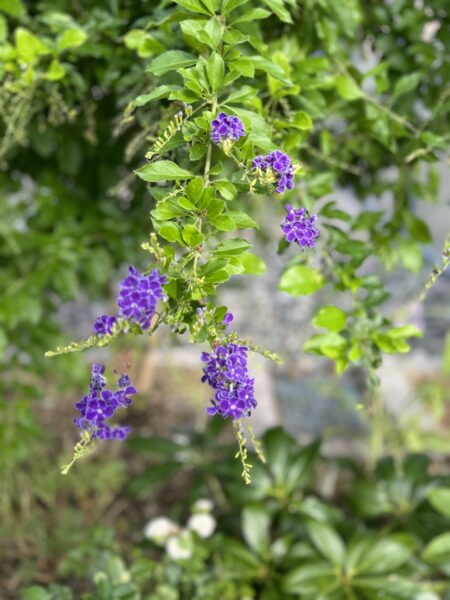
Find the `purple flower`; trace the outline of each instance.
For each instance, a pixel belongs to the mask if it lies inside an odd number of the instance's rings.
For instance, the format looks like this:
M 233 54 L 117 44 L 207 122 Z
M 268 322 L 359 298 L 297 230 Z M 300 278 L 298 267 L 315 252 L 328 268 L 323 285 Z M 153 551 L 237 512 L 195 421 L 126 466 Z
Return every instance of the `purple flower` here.
M 223 140 L 228 140 L 228 139 L 236 141 L 241 137 L 245 135 L 245 129 L 243 124 L 239 117 L 230 115 L 224 112 L 220 112 L 216 118 L 211 121 L 211 138 L 214 143 L 218 144 Z
M 166 277 L 160 275 L 156 268 L 148 276 L 141 274 L 135 267 L 129 266 L 129 276 L 122 281 L 117 303 L 120 309 L 119 313 L 130 321 L 138 323 L 142 329 L 146 329 L 150 326 L 152 318 L 155 312 L 158 300 L 162 299 L 164 295 L 162 287 L 167 281 Z
M 96 320 L 93 326 L 93 330 L 95 334 L 100 335 L 111 334 L 113 327 L 117 320 L 115 316 L 101 315 Z
M 136 388 L 132 386 L 129 376 L 124 374 L 118 379 L 118 389 L 114 391 L 105 388 L 107 382 L 104 376 L 105 368 L 103 365 L 93 364 L 91 381 L 88 395 L 84 395 L 81 400 L 74 405 L 81 415 L 73 420 L 77 428 L 90 430 L 93 438 L 106 439 L 125 439 L 130 429 L 129 427 L 120 427 L 112 428 L 104 422 L 113 416 L 119 406 L 128 407 L 132 402 L 131 396 L 137 393 Z
M 287 189 L 292 190 L 294 186 L 294 168 L 291 160 L 288 155 L 278 150 L 276 150 L 264 156 L 258 156 L 253 159 L 252 164 L 253 169 L 255 169 L 273 174 L 277 185 L 276 190 L 277 192 L 282 193 Z
M 224 317 L 222 321 L 225 326 L 228 327 L 229 324 L 234 320 L 234 316 L 231 312 L 227 312 Z
M 257 403 L 254 397 L 254 379 L 249 377 L 247 365 L 247 356 L 248 348 L 244 346 L 239 346 L 233 343 L 229 343 L 225 346 L 217 346 L 213 353 L 202 353 L 201 359 L 205 364 L 202 381 L 208 383 L 215 391 L 215 395 L 211 406 L 206 409 L 209 415 L 221 414 L 224 418 L 230 417 L 234 420 L 249 416 L 252 409 L 256 407 Z
M 310 216 L 306 208 L 294 209 L 288 204 L 285 206 L 287 213 L 281 224 L 282 229 L 288 242 L 295 242 L 303 249 L 306 247 L 314 247 L 316 239 L 319 237 L 319 232 L 315 225 L 317 221 L 317 215 Z

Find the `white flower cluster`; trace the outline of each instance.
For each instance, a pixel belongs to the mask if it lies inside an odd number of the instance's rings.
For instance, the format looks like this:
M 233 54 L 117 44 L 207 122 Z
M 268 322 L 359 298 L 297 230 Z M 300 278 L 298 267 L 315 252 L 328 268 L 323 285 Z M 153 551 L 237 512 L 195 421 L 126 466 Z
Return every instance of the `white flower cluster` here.
M 212 535 L 216 527 L 216 522 L 211 513 L 213 506 L 212 502 L 207 499 L 199 499 L 194 504 L 192 508 L 192 513 L 187 522 L 186 527 L 182 527 L 173 521 L 165 517 L 158 517 L 150 521 L 146 526 L 144 530 L 144 536 L 158 545 L 164 546 L 169 557 L 175 560 L 184 560 L 188 559 L 192 556 L 194 548 L 194 540 L 193 533 L 202 538 L 207 538 Z

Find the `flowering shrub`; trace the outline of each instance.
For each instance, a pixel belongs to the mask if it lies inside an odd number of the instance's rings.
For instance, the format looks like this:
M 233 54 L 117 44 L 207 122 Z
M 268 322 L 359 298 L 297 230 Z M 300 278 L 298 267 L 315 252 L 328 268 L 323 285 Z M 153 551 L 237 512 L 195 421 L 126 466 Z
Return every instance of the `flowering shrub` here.
M 436 163 L 448 148 L 448 26 L 448 1 L 296 2 L 292 0 L 201 0 L 40 2 L 0 1 L 0 164 L 3 193 L 0 198 L 0 247 L 2 294 L 0 301 L 0 473 L 8 482 L 0 516 L 30 513 L 28 501 L 19 506 L 16 498 L 30 498 L 29 481 L 17 466 L 26 463 L 29 477 L 40 485 L 34 510 L 40 517 L 50 504 L 35 448 L 47 439 L 28 403 L 47 392 L 41 381 L 28 385 L 32 375 L 59 377 L 64 386 L 90 378 L 86 367 L 72 352 L 110 344 L 128 336 L 155 335 L 161 326 L 199 345 L 198 377 L 212 365 L 204 385 L 211 385 L 210 421 L 235 428 L 245 480 L 250 481 L 250 455 L 245 444 L 251 440 L 260 459 L 265 457 L 249 426 L 256 404 L 253 377 L 245 359 L 254 351 L 276 361 L 278 357 L 235 332 L 230 311 L 216 302 L 217 290 L 229 280 L 262 273 L 267 266 L 250 248 L 256 238 L 267 239 L 267 212 L 274 216 L 284 268 L 278 290 L 298 298 L 315 293 L 318 307 L 311 324 L 317 329 L 302 349 L 334 362 L 338 374 L 355 365 L 368 376 L 362 413 L 373 426 L 372 465 L 383 450 L 382 423 L 387 417 L 377 388 L 377 370 L 385 354 L 408 353 L 410 339 L 421 335 L 404 314 L 393 316 L 382 269 L 410 270 L 413 295 L 421 303 L 450 263 L 448 239 L 440 261 L 423 251 L 432 236 L 419 205 L 438 201 L 439 173 Z M 103 378 L 106 371 L 94 373 L 94 387 L 77 403 L 80 438 L 73 457 L 79 459 L 103 440 L 125 438 L 128 425 L 109 425 L 136 394 L 126 374 L 110 390 Z M 92 315 L 93 336 L 48 354 L 68 353 L 55 364 L 43 359 L 44 348 L 55 348 L 84 311 L 77 305 L 67 320 L 64 303 L 85 294 L 91 299 L 104 295 L 124 264 L 136 265 L 120 287 L 115 315 Z M 356 482 L 359 507 L 376 505 L 379 528 L 390 510 L 394 530 L 405 515 L 405 505 L 417 505 L 426 494 L 399 499 L 393 475 L 377 484 Z M 322 573 L 326 585 L 350 584 L 353 541 L 348 535 L 351 513 L 337 528 L 346 548 L 339 556 L 316 558 L 324 548 L 307 548 L 306 569 Z M 374 567 L 368 570 L 369 587 L 363 594 L 412 598 L 411 586 Z M 268 505 L 286 492 L 275 472 L 263 477 L 257 464 L 250 504 L 269 494 Z M 445 434 L 433 444 L 431 433 L 418 438 L 409 430 L 396 437 L 395 446 L 445 449 Z M 325 594 L 303 571 L 293 577 L 283 593 L 296 593 L 300 582 L 307 598 Z M 268 567 L 265 557 L 255 565 L 247 554 L 258 595 Z M 98 476 L 94 496 L 107 493 L 109 472 L 105 465 Z M 329 196 L 343 187 L 352 191 L 352 208 Z M 315 545 L 322 534 L 342 549 L 339 538 L 319 527 L 311 536 Z M 446 538 L 423 554 L 437 563 Z M 274 563 L 286 545 L 296 537 L 273 544 Z M 289 572 L 299 550 L 296 546 L 281 571 Z M 299 512 L 325 516 L 307 501 Z M 196 462 L 178 447 L 174 461 Z M 247 582 L 228 593 L 245 598 Z M 207 593 L 215 597 L 223 591 L 213 580 Z M 429 530 L 422 539 L 424 548 L 435 534 Z M 369 524 L 358 521 L 354 532 L 361 533 Z M 211 463 L 201 473 L 205 480 L 215 467 Z M 346 587 L 334 595 L 359 595 Z M 146 238 L 148 210 L 151 214 L 150 238 Z M 409 542 L 395 546 L 405 556 Z M 93 473 L 94 464 L 85 466 L 86 478 Z M 270 581 L 265 596 L 275 597 Z M 327 507 L 333 529 L 335 511 Z M 29 542 L 22 544 L 28 562 Z M 292 530 L 288 520 L 281 533 Z
M 255 438 L 245 431 L 245 421 L 257 404 L 254 394 L 254 381 L 247 372 L 247 352 L 257 352 L 279 361 L 273 353 L 239 337 L 239 333 L 229 330 L 231 313 L 215 304 L 217 288 L 233 276 L 265 270 L 262 260 L 248 252 L 251 245 L 242 230 L 258 228 L 253 202 L 254 195 L 264 195 L 266 202 L 277 203 L 280 196 L 287 197 L 286 214 L 280 221 L 283 236 L 278 251 L 297 250 L 288 261 L 278 288 L 294 296 L 314 293 L 328 283 L 336 292 L 350 297 L 350 309 L 327 305 L 319 310 L 313 323 L 327 332 L 312 336 L 303 349 L 333 359 L 340 374 L 352 363 L 366 368 L 370 385 L 376 385 L 375 371 L 383 354 L 408 351 L 407 339 L 421 334 L 412 324 L 394 328 L 386 315 L 380 320 L 374 310 L 387 296 L 379 277 L 356 272 L 397 225 L 399 256 L 408 268 L 417 254 L 417 242 L 429 240 L 428 227 L 416 216 L 407 217 L 408 238 L 402 237 L 401 219 L 383 223 L 382 212 L 364 211 L 354 219 L 331 202 L 321 204 L 320 199 L 329 192 L 332 175 L 318 171 L 325 163 L 355 177 L 354 187 L 363 186 L 361 158 L 372 160 L 363 149 L 347 149 L 341 160 L 332 159 L 330 130 L 321 138 L 321 149 L 312 149 L 307 138 L 315 120 L 326 122 L 314 78 L 336 67 L 331 96 L 338 105 L 343 101 L 367 103 L 369 119 L 385 125 L 373 128 L 383 145 L 394 152 L 394 145 L 409 133 L 417 137 L 416 127 L 364 91 L 362 75 L 341 62 L 335 41 L 326 37 L 323 47 L 327 57 L 305 56 L 296 52 L 288 57 L 262 26 L 253 25 L 250 36 L 244 32 L 249 20 L 264 20 L 274 14 L 286 24 L 293 23 L 288 9 L 266 1 L 268 9 L 250 8 L 250 2 L 175 0 L 177 19 L 130 32 L 125 39 L 127 48 L 139 48 L 138 55 L 147 55 L 142 42 L 152 48 L 146 71 L 154 77 L 145 90 L 127 104 L 121 126 L 153 112 L 156 101 L 164 108 L 164 119 L 145 155 L 147 163 L 134 170 L 137 177 L 147 184 L 155 203 L 151 213 L 153 232 L 142 248 L 151 255 L 151 268 L 143 274 L 134 266 L 121 284 L 117 302 L 120 311 L 114 316 L 102 315 L 93 323 L 94 336 L 47 354 L 52 355 L 106 345 L 122 335 L 153 334 L 164 324 L 177 334 L 189 329 L 191 343 L 208 342 L 212 350 L 201 355 L 205 365 L 203 378 L 215 391 L 208 413 L 230 419 L 235 426 L 244 475 L 248 483 L 250 466 L 246 461 L 246 437 Z M 99 438 L 123 439 L 126 432 L 102 427 L 112 407 L 101 394 L 82 404 L 83 449 Z M 297 149 L 318 159 L 305 170 Z M 410 148 L 403 166 L 421 156 L 419 149 Z M 441 140 L 433 138 L 425 154 L 440 148 Z M 296 48 L 299 43 L 295 27 L 287 34 Z M 398 95 L 406 94 L 410 88 L 398 80 Z M 364 227 L 370 234 L 364 242 L 357 236 Z M 300 90 L 312 80 L 311 89 L 298 98 Z M 271 99 L 266 107 L 260 99 L 269 92 Z M 277 50 L 270 60 L 267 42 Z M 359 23 L 362 17 L 356 9 L 352 17 Z M 170 43 L 166 36 L 168 29 L 174 37 Z M 387 138 L 394 131 L 395 142 Z M 393 126 L 403 126 L 399 134 Z M 86 40 L 80 35 L 78 45 Z

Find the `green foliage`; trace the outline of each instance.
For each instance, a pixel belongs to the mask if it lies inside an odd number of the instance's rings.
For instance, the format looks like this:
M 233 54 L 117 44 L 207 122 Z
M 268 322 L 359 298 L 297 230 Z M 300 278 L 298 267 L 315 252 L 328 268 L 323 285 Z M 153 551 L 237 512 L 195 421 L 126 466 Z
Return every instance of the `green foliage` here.
M 345 461 L 338 469 L 343 481 L 334 489 L 332 502 L 321 498 L 320 488 L 323 475 L 336 470 L 336 461 L 320 457 L 318 444 L 302 447 L 279 427 L 266 432 L 263 441 L 267 454 L 267 464 L 254 463 L 259 473 L 251 487 L 242 488 L 238 469 L 227 469 L 221 472 L 220 485 L 210 478 L 217 470 L 217 455 L 202 454 L 209 478 L 194 476 L 186 493 L 190 499 L 212 495 L 218 530 L 209 538 L 194 537 L 189 557 L 177 558 L 159 549 L 158 558 L 152 558 L 155 546 L 144 541 L 127 556 L 127 565 L 112 552 L 96 557 L 90 567 L 93 591 L 86 593 L 83 599 L 127 597 L 134 598 L 212 599 L 219 593 L 225 598 L 300 598 L 305 600 L 358 598 L 369 600 L 380 595 L 395 600 L 441 599 L 448 595 L 449 535 L 440 531 L 448 526 L 448 515 L 434 511 L 434 501 L 428 502 L 426 492 L 438 483 L 427 475 L 428 462 L 423 455 L 412 455 L 396 466 L 391 459 L 380 461 L 373 474 L 364 474 L 353 461 Z M 178 455 L 174 441 L 151 438 L 135 438 L 130 441 L 136 451 L 157 457 Z M 359 491 L 365 490 L 367 501 L 360 505 L 363 510 L 376 506 L 379 495 L 373 489 L 391 490 L 393 500 L 402 512 L 387 504 L 381 513 L 353 511 L 356 484 Z M 211 428 L 204 436 L 197 436 L 197 442 L 203 449 L 212 448 L 214 432 Z M 408 496 L 415 499 L 407 508 L 403 501 Z M 193 446 L 192 441 L 184 447 L 188 453 Z M 222 452 L 233 452 L 233 448 L 223 447 Z M 193 467 L 201 473 L 204 466 Z M 236 514 L 237 507 L 241 509 L 239 519 Z

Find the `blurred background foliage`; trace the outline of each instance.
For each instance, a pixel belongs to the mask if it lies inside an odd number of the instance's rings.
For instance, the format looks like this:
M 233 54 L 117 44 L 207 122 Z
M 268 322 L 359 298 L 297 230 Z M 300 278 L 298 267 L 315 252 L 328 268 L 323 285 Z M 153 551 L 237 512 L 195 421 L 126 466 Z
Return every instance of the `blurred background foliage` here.
M 448 497 L 450 485 L 439 457 L 404 456 L 420 435 L 420 423 L 396 434 L 398 454 L 367 467 L 354 461 L 322 458 L 318 446 L 301 447 L 278 429 L 266 435 L 268 467 L 255 467 L 254 486 L 243 490 L 232 447 L 218 444 L 214 423 L 202 434 L 203 420 L 187 424 L 173 416 L 159 423 L 152 411 L 164 412 L 162 400 L 136 414 L 136 434 L 125 452 L 113 447 L 83 464 L 67 478 L 61 478 L 58 467 L 72 445 L 71 404 L 81 392 L 86 370 L 80 356 L 61 357 L 56 368 L 43 354 L 74 332 L 84 336 L 70 300 L 109 301 L 112 273 L 138 260 L 140 242 L 147 238 L 154 201 L 132 172 L 173 112 L 174 100 L 145 97 L 160 83 L 149 64 L 167 48 L 200 53 L 206 47 L 187 20 L 197 0 L 151 2 L 128 0 L 41 1 L 0 0 L 0 318 L 0 473 L 3 483 L 0 501 L 0 590 L 4 599 L 24 597 L 28 600 L 84 598 L 265 598 L 398 598 L 428 600 L 447 597 L 450 556 Z M 433 240 L 423 214 L 438 207 L 440 185 L 438 163 L 449 147 L 449 4 L 444 0 L 343 1 L 321 0 L 226 1 L 243 19 L 241 25 L 258 55 L 268 58 L 275 67 L 236 54 L 235 66 L 246 78 L 239 101 L 262 139 L 266 134 L 259 112 L 271 119 L 274 141 L 303 162 L 305 174 L 300 187 L 301 201 L 310 208 L 340 188 L 351 189 L 362 205 L 352 216 L 329 202 L 320 207 L 327 242 L 319 260 L 339 291 L 352 293 L 354 271 L 368 258 L 376 257 L 385 270 L 407 269 L 418 282 L 427 281 L 423 248 Z M 213 497 L 219 529 L 210 540 L 197 540 L 192 557 L 185 562 L 173 561 L 141 536 L 144 523 L 159 512 L 185 519 L 189 503 L 204 495 Z M 373 335 L 366 366 L 375 368 L 382 352 L 406 341 L 381 338 L 382 306 L 388 299 L 382 276 L 366 279 L 351 315 Z M 305 348 L 334 360 L 342 369 L 357 351 L 323 336 Z M 449 361 L 447 343 L 445 375 L 420 392 L 437 417 L 446 410 Z M 119 347 L 115 359 L 118 365 L 129 360 L 125 349 Z M 255 18 L 262 5 L 274 14 L 260 21 Z M 178 84 L 177 74 L 169 73 L 163 83 Z M 291 83 L 280 82 L 280 71 Z

